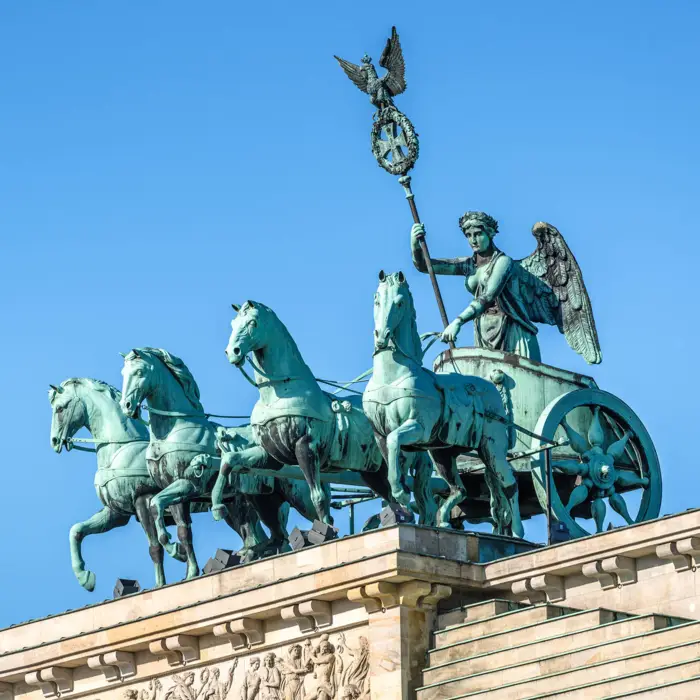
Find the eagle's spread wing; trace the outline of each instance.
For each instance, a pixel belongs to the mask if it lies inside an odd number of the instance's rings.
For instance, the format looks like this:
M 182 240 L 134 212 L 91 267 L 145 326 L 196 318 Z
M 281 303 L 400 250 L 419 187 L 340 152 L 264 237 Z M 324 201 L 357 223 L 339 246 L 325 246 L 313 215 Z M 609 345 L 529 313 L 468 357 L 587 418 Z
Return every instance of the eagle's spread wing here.
M 388 73 L 382 78 L 382 82 L 392 96 L 402 93 L 406 88 L 404 60 L 396 28 L 392 26 L 392 33 L 379 60 L 379 66 L 387 69 Z
M 532 232 L 537 241 L 537 249 L 528 257 L 520 261 L 520 271 L 521 291 L 533 321 L 557 325 L 564 334 L 570 346 L 590 364 L 601 363 L 602 355 L 590 300 L 585 287 L 580 267 L 560 232 L 549 223 L 539 222 L 533 226 Z
M 362 71 L 360 66 L 356 65 L 337 56 L 334 56 L 347 75 L 360 90 L 366 93 L 368 92 L 367 87 L 367 80 L 366 73 Z

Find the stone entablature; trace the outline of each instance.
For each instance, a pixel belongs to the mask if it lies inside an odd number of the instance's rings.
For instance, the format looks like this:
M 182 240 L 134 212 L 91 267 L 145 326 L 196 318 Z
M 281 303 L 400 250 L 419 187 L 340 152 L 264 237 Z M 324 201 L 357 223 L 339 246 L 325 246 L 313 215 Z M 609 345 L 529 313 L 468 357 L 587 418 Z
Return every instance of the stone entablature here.
M 225 571 L 21 625 L 0 631 L 0 700 L 38 700 L 43 697 L 99 698 L 103 700 L 206 700 L 240 700 L 246 683 L 254 685 L 263 675 L 270 678 L 269 698 L 345 698 L 408 698 L 419 681 L 437 605 L 506 596 L 520 600 L 562 601 L 579 608 L 603 607 L 632 612 L 654 612 L 697 619 L 700 594 L 695 591 L 695 555 L 700 552 L 700 511 L 693 511 L 553 547 L 541 548 L 484 564 L 472 562 L 481 556 L 480 536 L 404 525 L 353 536 Z M 333 692 L 318 690 L 319 677 Z M 265 695 L 247 695 L 262 700 Z

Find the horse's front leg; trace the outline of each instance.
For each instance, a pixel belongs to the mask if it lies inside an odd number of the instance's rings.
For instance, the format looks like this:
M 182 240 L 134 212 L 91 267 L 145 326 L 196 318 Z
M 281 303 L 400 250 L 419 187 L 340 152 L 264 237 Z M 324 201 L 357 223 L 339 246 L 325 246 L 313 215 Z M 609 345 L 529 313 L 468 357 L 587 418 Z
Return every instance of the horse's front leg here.
M 410 507 L 411 495 L 404 485 L 401 463 L 402 456 L 401 451 L 402 446 L 418 443 L 424 438 L 425 429 L 416 419 L 409 419 L 389 434 L 386 438 L 386 458 L 388 469 L 388 477 L 394 499 L 403 506 Z
M 225 492 L 231 472 L 238 473 L 258 467 L 266 467 L 272 460 L 261 446 L 255 446 L 237 452 L 225 453 L 222 458 L 218 476 L 211 495 L 212 505 L 212 514 L 215 520 L 219 521 L 226 518 L 227 509 L 224 503 Z M 273 462 L 279 467 L 279 463 Z
M 446 448 L 430 451 L 430 455 L 436 467 L 438 473 L 449 486 L 449 493 L 438 509 L 436 527 L 450 527 L 450 514 L 453 507 L 465 499 L 467 494 L 462 482 L 457 466 L 457 458 L 458 450 Z
M 69 537 L 72 566 L 74 572 L 80 584 L 88 591 L 94 591 L 96 576 L 92 571 L 86 570 L 81 551 L 81 541 L 88 535 L 106 532 L 114 528 L 126 525 L 131 516 L 120 514 L 105 506 L 103 509 L 84 522 L 78 523 L 71 527 Z
M 186 556 L 187 566 L 186 579 L 190 579 L 196 577 L 199 573 L 199 569 L 194 550 L 192 538 L 191 519 L 188 503 L 178 503 L 171 506 L 170 510 L 177 526 L 178 538 Z
M 322 487 L 320 477 L 320 457 L 318 453 L 318 446 L 314 444 L 312 437 L 309 435 L 305 435 L 296 442 L 295 449 L 295 455 L 310 490 L 311 499 L 318 517 L 323 523 L 333 525 L 333 520 L 330 514 L 330 499 L 327 492 Z
M 174 481 L 161 491 L 151 497 L 150 508 L 154 520 L 159 542 L 164 546 L 170 545 L 171 535 L 166 529 L 164 516 L 167 508 L 173 505 L 180 504 L 192 498 L 199 492 L 193 481 L 183 478 Z
M 153 563 L 154 564 L 156 587 L 164 586 L 166 582 L 163 561 L 164 557 L 163 545 L 159 542 L 158 535 L 153 516 L 149 508 L 150 495 L 144 494 L 135 499 L 134 506 L 136 514 L 149 542 L 149 553 Z

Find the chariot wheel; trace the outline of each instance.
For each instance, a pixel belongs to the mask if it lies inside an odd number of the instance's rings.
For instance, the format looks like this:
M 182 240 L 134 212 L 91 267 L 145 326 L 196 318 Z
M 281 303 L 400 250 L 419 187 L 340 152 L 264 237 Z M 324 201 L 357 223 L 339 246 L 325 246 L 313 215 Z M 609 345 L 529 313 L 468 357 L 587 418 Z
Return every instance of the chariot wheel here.
M 603 531 L 608 515 L 608 506 L 630 524 L 657 518 L 660 511 L 662 492 L 660 465 L 651 437 L 639 418 L 622 400 L 607 392 L 591 388 L 570 391 L 551 401 L 540 416 L 534 431 L 537 435 L 554 440 L 558 444 L 551 450 L 551 501 L 552 517 L 566 525 L 572 537 L 582 537 Z M 531 457 L 531 471 L 535 492 L 544 512 L 547 507 L 545 456 L 543 451 Z M 625 497 L 636 491 L 639 501 L 636 516 L 630 514 Z M 538 437 L 532 437 L 532 451 L 545 447 L 547 443 Z M 589 532 L 580 520 L 593 518 L 595 530 Z

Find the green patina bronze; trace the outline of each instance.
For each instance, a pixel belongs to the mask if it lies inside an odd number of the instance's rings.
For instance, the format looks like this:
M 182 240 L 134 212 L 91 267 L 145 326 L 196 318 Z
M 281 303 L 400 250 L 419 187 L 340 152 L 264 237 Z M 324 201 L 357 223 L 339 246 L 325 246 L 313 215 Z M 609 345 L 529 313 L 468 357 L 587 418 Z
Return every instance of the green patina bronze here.
M 431 259 L 432 268 L 437 275 L 456 275 L 465 277 L 465 286 L 475 298 L 460 315 L 452 321 L 442 334 L 444 342 L 454 342 L 462 326 L 469 321 L 474 321 L 474 338 L 476 346 L 513 353 L 536 360 L 541 361 L 536 323 L 555 325 L 564 334 L 571 347 L 590 364 L 600 363 L 602 357 L 591 306 L 580 268 L 560 232 L 550 224 L 539 222 L 531 230 L 538 244 L 536 250 L 524 260 L 514 260 L 495 247 L 494 238 L 499 228 L 496 220 L 483 212 L 467 212 L 459 219 L 459 225 L 473 252 L 472 256 L 450 259 Z M 414 265 L 420 272 L 428 272 L 420 243 L 426 234 L 424 224 L 414 224 L 411 230 L 411 246 Z
M 507 459 L 509 440 L 506 415 L 501 396 L 494 384 L 479 377 L 450 373 L 436 374 L 424 368 L 422 363 L 423 353 L 416 325 L 416 314 L 410 290 L 402 272 L 386 276 L 382 270 L 374 304 L 374 371 L 363 396 L 364 409 L 373 427 L 391 472 L 399 460 L 402 449 L 428 450 L 439 474 L 449 484 L 450 492 L 438 511 L 438 526 L 449 527 L 451 509 L 467 497 L 457 469 L 457 457 L 464 452 L 476 451 L 485 466 L 485 478 L 491 494 L 491 515 L 497 533 L 523 537 L 519 511 L 517 483 Z
M 70 550 L 73 569 L 80 584 L 91 592 L 95 587 L 96 575 L 86 568 L 81 551 L 81 541 L 88 535 L 105 532 L 127 524 L 133 515 L 137 517 L 148 539 L 150 555 L 154 564 L 156 585 L 161 586 L 166 583 L 163 567 L 163 547 L 158 539 L 154 521 L 148 507 L 151 496 L 159 492 L 159 487 L 149 474 L 146 462 L 146 450 L 150 439 L 144 422 L 124 416 L 119 404 L 121 394 L 113 387 L 101 381 L 87 378 L 71 378 L 49 390 L 49 399 L 52 409 L 51 446 L 58 454 L 65 447 L 70 450 L 72 437 L 83 427 L 89 430 L 96 446 L 97 468 L 94 481 L 97 494 L 104 507 L 89 519 L 73 526 L 70 531 Z M 177 524 L 184 524 L 186 517 L 182 506 L 175 506 L 170 510 Z M 167 544 L 166 549 L 171 556 L 184 561 L 184 557 L 177 545 Z
M 429 462 L 407 455 L 404 459 L 392 462 L 388 469 L 375 439 L 372 426 L 363 412 L 361 397 L 354 396 L 340 400 L 322 391 L 286 327 L 271 309 L 257 302 L 248 301 L 241 307 L 234 307 L 238 312 L 231 325 L 232 329 L 226 352 L 230 362 L 241 369 L 248 359 L 254 373 L 253 382 L 261 393 L 251 415 L 255 438 L 266 454 L 281 464 L 299 465 L 311 490 L 311 497 L 321 521 L 332 524 L 328 495 L 321 486 L 320 471 L 344 469 L 359 472 L 367 485 L 383 499 L 407 506 L 411 505 L 411 495 L 406 486 L 406 475 L 414 468 L 418 492 L 423 492 L 432 470 Z M 430 520 L 421 498 L 415 503 L 424 521 Z
M 200 402 L 196 381 L 183 361 L 165 350 L 156 348 L 142 348 L 133 350 L 124 357 L 122 409 L 127 415 L 136 415 L 142 402 L 147 402 L 150 419 L 150 440 L 146 453 L 149 472 L 160 489 L 151 499 L 150 507 L 154 517 L 159 539 L 164 544 L 170 541 L 164 519 L 166 510 L 174 505 L 199 500 L 208 500 L 219 475 L 219 439 L 221 427 L 209 421 Z M 274 479 L 241 476 L 226 492 L 228 497 L 216 514 L 234 529 L 243 541 L 242 557 L 244 561 L 284 550 L 286 542 L 286 510 L 281 515 L 280 510 L 287 499 L 307 517 L 311 515 L 308 496 L 300 486 L 290 488 Z M 187 578 L 195 576 L 199 571 L 192 543 L 191 527 L 189 521 L 178 527 L 178 536 L 188 560 Z M 260 526 L 260 519 L 271 529 L 272 538 L 267 537 Z M 246 428 L 238 429 L 238 440 L 246 441 Z

